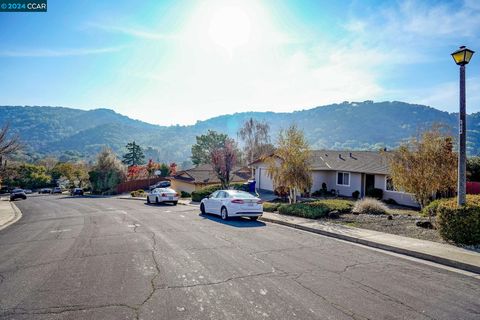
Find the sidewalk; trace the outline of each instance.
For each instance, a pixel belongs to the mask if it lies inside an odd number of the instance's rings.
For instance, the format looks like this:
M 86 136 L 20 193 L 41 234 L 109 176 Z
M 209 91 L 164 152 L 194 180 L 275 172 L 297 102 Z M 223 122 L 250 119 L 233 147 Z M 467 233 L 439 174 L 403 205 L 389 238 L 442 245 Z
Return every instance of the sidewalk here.
M 0 198 L 0 230 L 4 229 L 5 228 L 19 220 L 22 216 L 20 210 L 17 209 L 15 205 L 8 200 L 8 198 Z
M 275 223 L 319 234 L 365 245 L 430 261 L 444 265 L 480 274 L 480 253 L 464 249 L 451 245 L 411 238 L 369 230 L 351 227 L 332 223 L 326 221 L 306 219 L 301 217 L 289 216 L 266 212 L 264 212 L 261 220 L 268 222 Z

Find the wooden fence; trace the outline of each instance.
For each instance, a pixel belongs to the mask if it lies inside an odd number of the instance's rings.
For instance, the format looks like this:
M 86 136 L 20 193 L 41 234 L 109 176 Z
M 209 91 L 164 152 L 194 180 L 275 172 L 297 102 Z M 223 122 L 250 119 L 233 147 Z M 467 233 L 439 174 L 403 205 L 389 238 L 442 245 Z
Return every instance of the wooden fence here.
M 117 193 L 121 194 L 122 193 L 128 192 L 140 189 L 143 189 L 148 190 L 149 186 L 161 181 L 164 181 L 169 180 L 163 177 L 154 177 L 154 178 L 138 180 L 134 180 L 128 181 L 122 183 L 117 186 Z

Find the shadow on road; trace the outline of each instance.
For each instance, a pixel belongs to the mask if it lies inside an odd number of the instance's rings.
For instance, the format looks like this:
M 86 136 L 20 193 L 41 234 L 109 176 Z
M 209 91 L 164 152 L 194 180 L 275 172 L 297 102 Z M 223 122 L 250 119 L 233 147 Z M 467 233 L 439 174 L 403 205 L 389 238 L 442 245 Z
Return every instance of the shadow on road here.
M 223 220 L 218 216 L 209 214 L 205 214 L 199 213 L 199 217 L 210 220 L 215 222 L 234 227 L 239 228 L 251 228 L 264 227 L 267 225 L 266 224 L 260 221 L 255 221 L 248 219 L 250 218 L 236 217 L 232 217 L 227 220 L 228 221 Z
M 165 202 L 155 203 L 150 203 L 144 202 L 146 203 L 142 203 L 146 206 L 157 207 L 168 207 L 175 206 L 174 204 Z

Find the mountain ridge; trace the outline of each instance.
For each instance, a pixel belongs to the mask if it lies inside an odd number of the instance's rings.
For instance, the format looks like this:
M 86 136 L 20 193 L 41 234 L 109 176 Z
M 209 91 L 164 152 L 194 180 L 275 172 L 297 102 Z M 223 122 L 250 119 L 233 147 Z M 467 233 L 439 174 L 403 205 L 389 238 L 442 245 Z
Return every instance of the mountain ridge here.
M 368 100 L 361 102 L 344 102 L 290 112 L 256 111 L 221 115 L 205 120 L 200 120 L 192 125 L 178 125 L 164 126 L 133 119 L 107 108 L 100 108 L 85 110 L 63 107 L 35 106 L 0 106 L 0 126 L 9 123 L 13 133 L 19 134 L 26 146 L 22 157 L 30 161 L 48 155 L 91 159 L 104 146 L 110 146 L 116 153 L 123 154 L 123 147 L 129 141 L 135 140 L 145 148 L 147 158 L 151 158 L 158 161 L 173 161 L 181 163 L 189 159 L 191 146 L 195 141 L 195 136 L 205 133 L 209 129 L 225 133 L 236 139 L 238 130 L 245 120 L 252 117 L 258 120 L 266 121 L 270 124 L 273 141 L 280 130 L 294 124 L 303 129 L 308 140 L 313 148 L 367 150 L 373 150 L 385 147 L 391 148 L 415 134 L 421 129 L 434 123 L 442 123 L 450 127 L 454 135 L 457 127 L 457 113 L 451 113 L 428 106 L 397 101 L 375 102 Z M 469 154 L 480 154 L 480 112 L 467 115 L 468 143 Z

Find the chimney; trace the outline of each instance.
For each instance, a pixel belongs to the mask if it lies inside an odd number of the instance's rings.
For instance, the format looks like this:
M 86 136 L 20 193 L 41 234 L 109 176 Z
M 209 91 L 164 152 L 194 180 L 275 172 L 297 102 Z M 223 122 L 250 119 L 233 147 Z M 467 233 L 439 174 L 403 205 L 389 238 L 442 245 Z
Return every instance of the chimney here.
M 340 153 L 339 152 L 338 158 L 339 156 L 339 159 L 343 160 L 343 159 Z
M 352 157 L 353 159 L 352 152 L 349 153 L 351 159 Z

